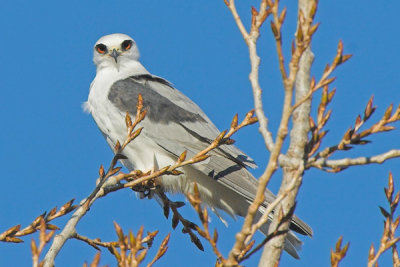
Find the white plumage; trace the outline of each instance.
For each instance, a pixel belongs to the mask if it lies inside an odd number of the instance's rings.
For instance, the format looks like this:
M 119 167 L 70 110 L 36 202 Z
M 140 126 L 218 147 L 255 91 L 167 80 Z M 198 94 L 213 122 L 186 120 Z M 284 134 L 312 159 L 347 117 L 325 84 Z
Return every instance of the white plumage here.
M 85 104 L 85 109 L 90 112 L 109 145 L 113 148 L 117 140 L 122 141 L 126 138 L 125 113 L 135 114 L 137 97 L 139 93 L 143 95 L 144 106 L 148 111 L 146 118 L 139 126 L 145 127 L 139 137 L 129 144 L 123 153 L 129 159 L 123 160 L 123 164 L 130 170 L 137 169 L 144 171 L 173 164 L 181 153 L 187 150 L 189 158 L 205 148 L 219 133 L 215 126 L 199 107 L 165 80 L 150 74 L 139 62 L 139 51 L 133 39 L 125 34 L 113 34 L 102 37 L 98 40 L 94 48 L 94 62 L 97 67 L 96 76 L 90 87 L 89 99 Z M 246 167 L 255 167 L 254 161 L 234 146 L 224 146 L 211 152 L 211 157 L 206 161 L 181 168 L 184 174 L 180 176 L 162 176 L 162 189 L 166 192 L 185 194 L 192 191 L 195 181 L 198 185 L 202 200 L 214 210 L 221 209 L 234 217 L 235 215 L 244 216 L 255 194 L 257 186 L 257 180 L 247 171 Z M 294 257 L 298 258 L 297 250 L 301 247 L 301 241 L 290 231 L 284 248 Z M 293 229 L 303 234 L 312 235 L 312 231 L 309 226 L 294 216 L 292 223 Z M 274 200 L 274 195 L 266 189 L 266 199 L 264 207 Z M 268 224 L 261 230 L 267 234 Z M 262 214 L 263 206 L 258 215 Z

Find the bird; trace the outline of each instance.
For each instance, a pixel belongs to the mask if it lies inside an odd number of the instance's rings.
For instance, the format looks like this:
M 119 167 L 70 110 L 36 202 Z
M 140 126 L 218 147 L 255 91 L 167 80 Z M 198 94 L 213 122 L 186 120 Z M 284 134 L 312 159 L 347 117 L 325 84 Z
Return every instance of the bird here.
M 155 168 L 173 165 L 181 154 L 186 150 L 188 157 L 193 156 L 207 147 L 221 133 L 199 106 L 178 90 L 167 80 L 149 73 L 139 60 L 140 53 L 136 42 L 129 35 L 118 33 L 102 36 L 95 44 L 93 48 L 93 61 L 96 66 L 96 75 L 90 86 L 88 99 L 84 104 L 84 109 L 91 114 L 95 122 L 109 145 L 113 149 L 118 141 L 125 140 L 126 136 L 126 128 L 125 119 L 126 113 L 136 114 L 136 106 L 138 95 L 142 95 L 143 105 L 147 112 L 145 119 L 140 123 L 143 128 L 139 136 L 124 149 L 123 154 L 126 158 L 122 160 L 122 164 L 130 171 L 134 170 L 149 171 Z M 161 180 L 160 189 L 166 193 L 179 193 L 185 195 L 192 193 L 196 184 L 202 201 L 223 221 L 220 210 L 233 217 L 246 215 L 248 208 L 255 196 L 258 184 L 257 179 L 250 173 L 249 168 L 255 168 L 256 164 L 250 157 L 233 145 L 224 145 L 208 153 L 211 155 L 207 160 L 191 165 L 181 167 L 182 174 L 178 176 L 164 175 Z M 294 215 L 284 245 L 284 250 L 296 259 L 300 258 L 298 252 L 301 248 L 302 242 L 294 232 L 308 236 L 313 234 L 311 227 Z M 268 204 L 275 200 L 275 196 L 270 190 L 266 189 L 264 202 L 257 213 L 256 218 L 260 218 Z M 266 236 L 273 215 L 270 215 L 269 221 L 260 229 Z

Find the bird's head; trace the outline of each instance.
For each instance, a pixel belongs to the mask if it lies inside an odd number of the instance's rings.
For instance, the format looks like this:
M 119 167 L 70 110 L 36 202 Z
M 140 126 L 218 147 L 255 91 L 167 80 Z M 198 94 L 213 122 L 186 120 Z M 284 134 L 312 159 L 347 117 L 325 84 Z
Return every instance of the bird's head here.
M 130 36 L 123 34 L 115 33 L 117 34 L 112 34 L 101 37 L 96 43 L 94 47 L 94 53 L 93 60 L 97 67 L 101 67 L 114 66 L 118 68 L 123 65 L 130 62 L 139 60 L 139 51 L 134 40 Z

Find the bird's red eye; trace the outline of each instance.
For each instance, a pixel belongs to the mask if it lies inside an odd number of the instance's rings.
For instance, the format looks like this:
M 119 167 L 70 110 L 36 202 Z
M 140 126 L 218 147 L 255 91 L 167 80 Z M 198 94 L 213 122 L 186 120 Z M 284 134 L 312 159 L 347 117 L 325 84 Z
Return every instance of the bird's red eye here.
M 131 40 L 126 40 L 122 42 L 121 46 L 122 50 L 126 51 L 127 50 L 131 49 L 132 45 L 133 45 L 133 41 Z
M 107 51 L 107 47 L 103 44 L 97 44 L 95 47 L 96 51 L 101 54 L 105 54 Z

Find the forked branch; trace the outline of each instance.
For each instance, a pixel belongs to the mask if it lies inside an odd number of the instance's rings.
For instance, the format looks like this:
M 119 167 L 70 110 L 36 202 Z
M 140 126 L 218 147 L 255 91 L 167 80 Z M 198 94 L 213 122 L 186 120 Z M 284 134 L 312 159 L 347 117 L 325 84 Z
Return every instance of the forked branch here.
M 345 257 L 349 247 L 349 243 L 347 243 L 342 249 L 342 242 L 343 238 L 344 237 L 340 236 L 337 242 L 334 250 L 331 249 L 331 267 L 338 267 L 340 262 Z

